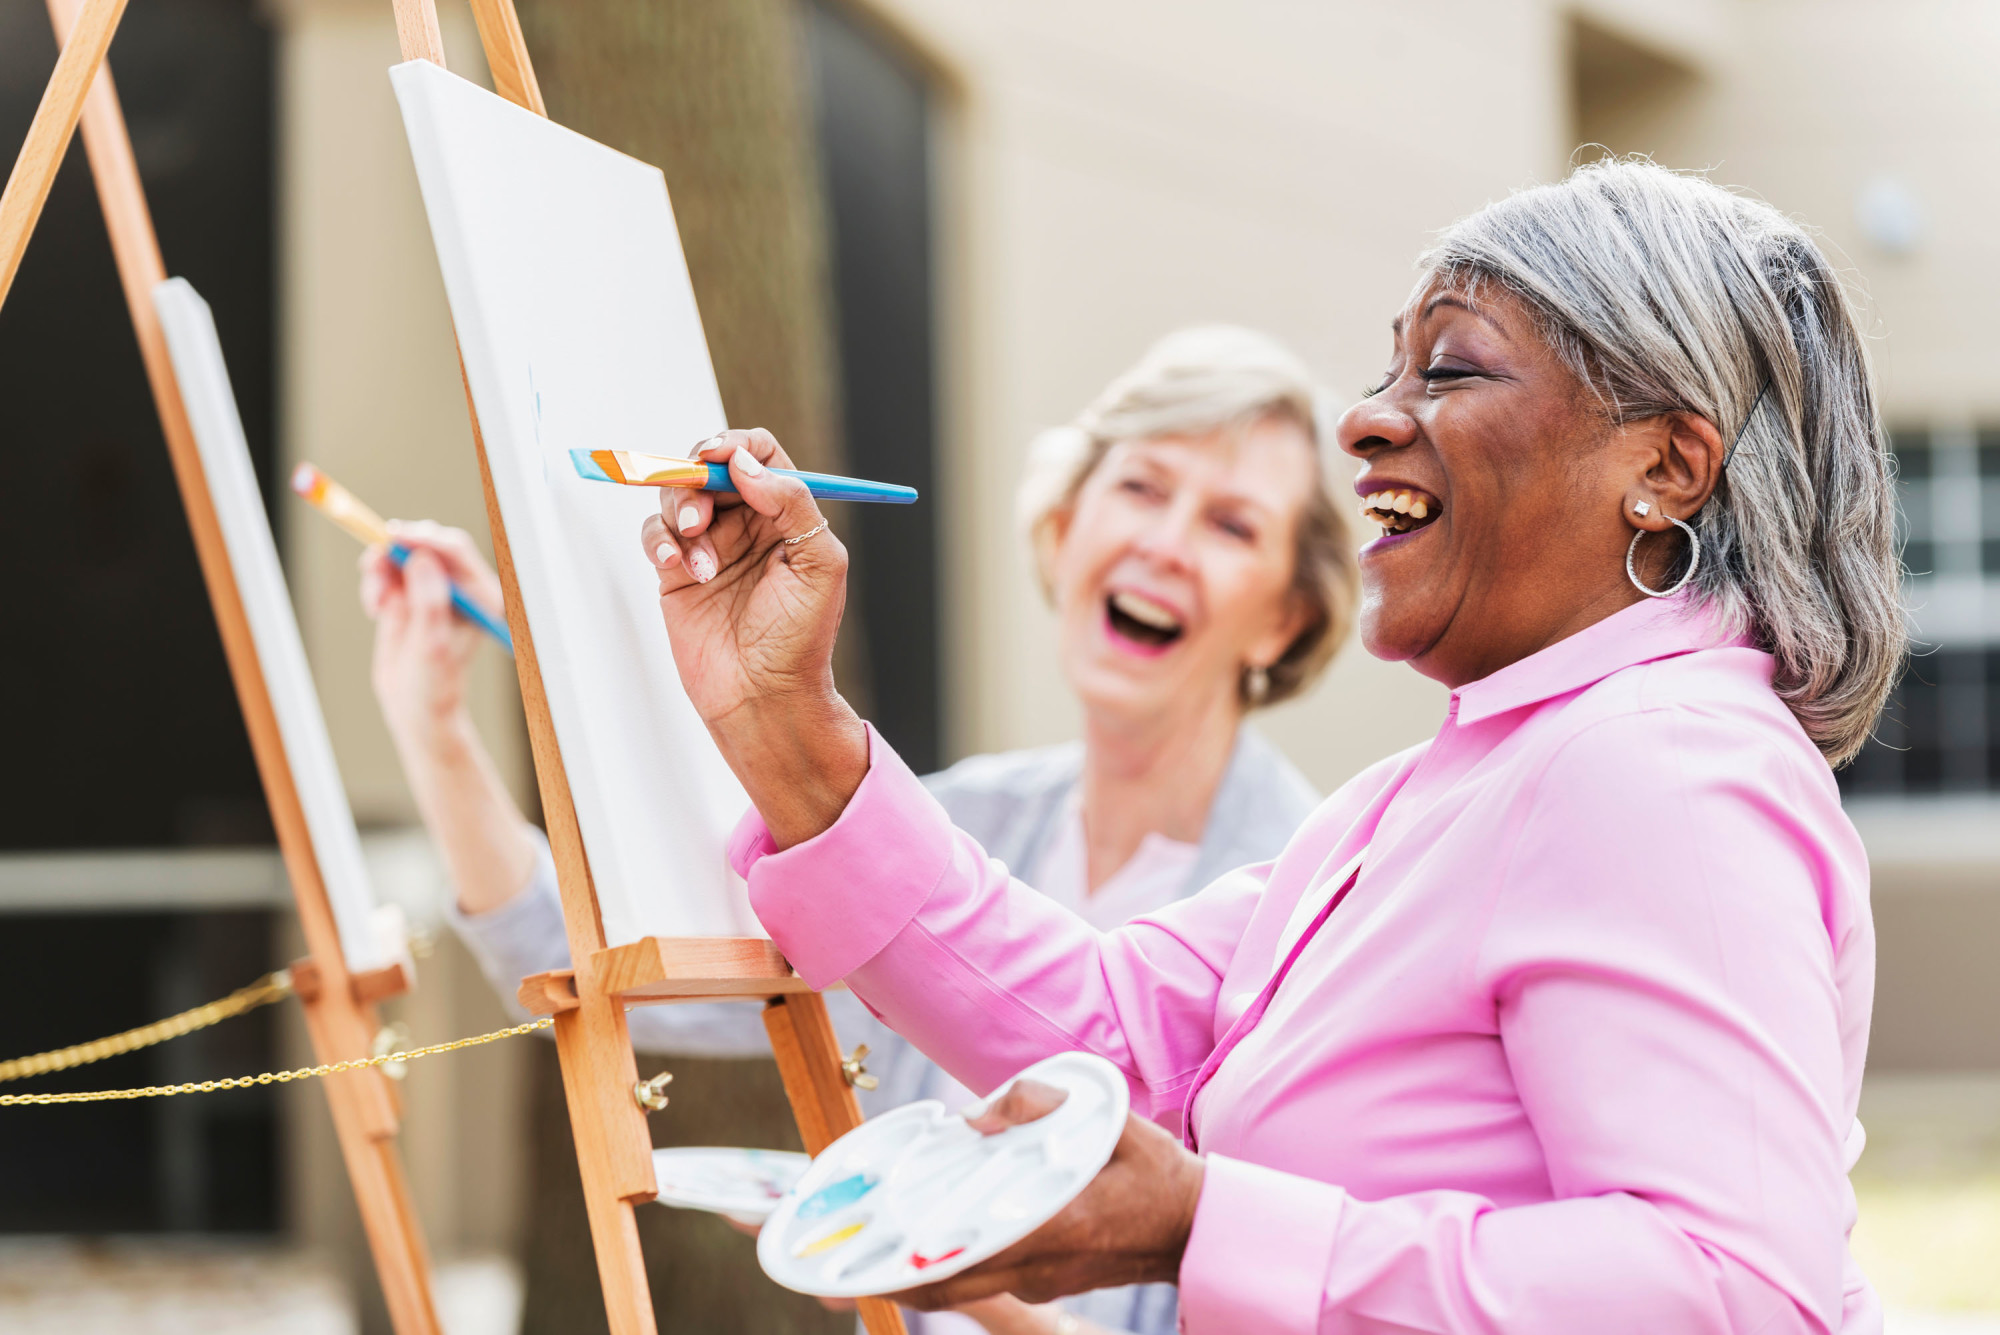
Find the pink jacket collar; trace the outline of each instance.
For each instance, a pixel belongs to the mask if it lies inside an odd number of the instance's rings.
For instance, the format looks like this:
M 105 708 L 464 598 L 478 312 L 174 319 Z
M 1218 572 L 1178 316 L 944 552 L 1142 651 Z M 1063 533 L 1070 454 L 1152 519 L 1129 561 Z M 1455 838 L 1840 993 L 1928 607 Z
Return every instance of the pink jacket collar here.
M 1459 688 L 1454 694 L 1458 724 L 1467 725 L 1585 688 L 1625 668 L 1703 649 L 1751 643 L 1746 636 L 1729 636 L 1712 609 L 1695 605 L 1687 595 L 1641 601 L 1533 654 Z

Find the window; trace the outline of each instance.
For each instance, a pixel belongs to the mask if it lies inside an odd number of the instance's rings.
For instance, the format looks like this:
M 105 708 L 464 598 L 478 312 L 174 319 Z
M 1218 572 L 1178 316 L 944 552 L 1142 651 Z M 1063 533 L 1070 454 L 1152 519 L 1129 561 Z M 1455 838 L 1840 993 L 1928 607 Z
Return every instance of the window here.
M 1901 429 L 1891 434 L 1898 475 L 1898 533 L 1905 569 L 1905 592 L 1912 619 L 1912 658 L 1865 751 L 1840 777 L 1844 791 L 1854 795 L 2000 790 L 2000 427 Z

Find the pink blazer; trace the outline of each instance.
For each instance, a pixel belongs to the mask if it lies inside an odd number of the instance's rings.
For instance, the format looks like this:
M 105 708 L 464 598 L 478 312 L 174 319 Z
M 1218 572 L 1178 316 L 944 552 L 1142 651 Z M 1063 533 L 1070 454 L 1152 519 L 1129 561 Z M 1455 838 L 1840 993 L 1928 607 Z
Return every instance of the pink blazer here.
M 789 959 L 817 987 L 842 978 L 875 1011 L 975 1091 L 1057 1050 L 1089 1049 L 1125 1070 L 1138 1109 L 1206 1156 L 1206 1181 L 1180 1275 L 1183 1328 L 1192 1335 L 1420 1331 L 1598 1335 L 1879 1331 L 1878 1305 L 1846 1254 L 1855 1208 L 1846 1173 L 1861 1145 L 1855 1116 L 1871 1007 L 1873 954 L 1866 861 L 1827 766 L 1770 686 L 1771 659 L 1676 600 L 1642 603 L 1456 692 L 1437 738 L 1373 767 L 1325 801 L 1276 861 L 1230 873 L 1201 894 L 1105 935 L 1027 889 L 958 830 L 889 748 L 873 737 L 870 773 L 833 829 L 780 853 L 753 811 L 731 847 L 759 915 Z

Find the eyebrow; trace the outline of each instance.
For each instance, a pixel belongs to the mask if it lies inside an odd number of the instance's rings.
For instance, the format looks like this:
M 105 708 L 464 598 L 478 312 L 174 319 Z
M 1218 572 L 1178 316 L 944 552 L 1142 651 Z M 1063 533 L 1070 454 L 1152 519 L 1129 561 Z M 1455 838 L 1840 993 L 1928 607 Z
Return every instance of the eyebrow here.
M 1278 513 L 1278 508 L 1270 505 L 1250 492 L 1233 489 L 1222 489 L 1215 499 L 1227 504 L 1246 507 L 1267 518 Z M 1127 456 L 1128 461 L 1155 473 L 1178 476 L 1178 472 L 1159 460 L 1139 451 L 1135 451 Z
M 1420 318 L 1427 319 L 1440 307 L 1452 307 L 1463 311 L 1483 321 L 1504 337 L 1508 332 L 1489 315 L 1460 297 L 1447 293 L 1434 297 L 1421 312 Z M 1393 335 L 1400 336 L 1403 331 L 1403 318 L 1399 315 L 1392 320 L 1391 329 Z

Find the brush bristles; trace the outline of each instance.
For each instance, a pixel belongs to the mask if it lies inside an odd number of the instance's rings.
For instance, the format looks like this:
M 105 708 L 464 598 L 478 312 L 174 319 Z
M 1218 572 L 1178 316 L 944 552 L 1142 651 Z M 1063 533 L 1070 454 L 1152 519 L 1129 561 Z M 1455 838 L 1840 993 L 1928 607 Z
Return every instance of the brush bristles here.
M 313 465 L 309 463 L 300 463 L 292 474 L 291 485 L 293 490 L 314 505 L 324 505 L 330 479 Z

